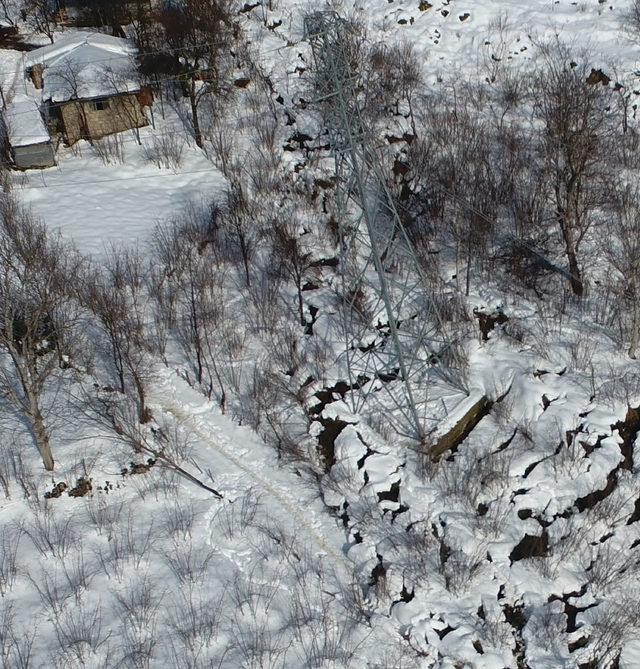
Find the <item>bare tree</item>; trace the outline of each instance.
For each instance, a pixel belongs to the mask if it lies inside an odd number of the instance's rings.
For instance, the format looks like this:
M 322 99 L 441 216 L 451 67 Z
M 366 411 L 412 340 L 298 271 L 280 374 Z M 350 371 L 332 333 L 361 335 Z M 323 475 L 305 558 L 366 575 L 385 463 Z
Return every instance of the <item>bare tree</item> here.
M 129 67 L 125 65 L 116 69 L 111 67 L 104 67 L 101 73 L 101 86 L 118 101 L 113 106 L 113 113 L 117 116 L 132 129 L 136 138 L 138 145 L 142 145 L 139 128 L 146 122 L 141 105 L 136 97 L 118 97 L 123 93 L 127 93 L 129 89 L 129 82 L 137 76 L 135 64 L 132 60 Z
M 72 284 L 78 275 L 81 262 L 76 253 L 63 245 L 59 239 L 49 236 L 45 227 L 19 208 L 6 195 L 0 210 L 0 375 L 1 381 L 0 396 L 27 424 L 47 470 L 55 468 L 50 443 L 50 430 L 45 421 L 45 407 L 50 400 L 55 401 L 56 394 L 47 395 L 48 385 L 60 385 L 66 371 L 75 363 L 79 313 L 64 286 Z
M 594 211 L 602 200 L 601 182 L 604 168 L 605 148 L 610 132 L 607 89 L 599 84 L 592 85 L 587 82 L 590 72 L 586 54 L 581 55 L 582 64 L 577 64 L 571 59 L 567 46 L 557 41 L 542 47 L 543 64 L 533 81 L 536 117 L 542 122 L 540 146 L 546 174 L 550 182 L 550 201 L 563 242 L 573 294 L 580 296 L 584 293 L 583 275 L 579 259 L 580 246 L 594 221 Z
M 270 264 L 274 271 L 292 282 L 295 288 L 298 317 L 301 325 L 306 325 L 304 310 L 303 287 L 306 274 L 311 266 L 312 260 L 312 254 L 306 246 L 301 236 L 301 231 L 293 213 L 284 211 L 274 223 L 272 243 L 272 254 L 273 260 Z
M 137 251 L 113 249 L 104 268 L 91 268 L 84 284 L 84 301 L 95 316 L 102 335 L 103 353 L 102 359 L 110 384 L 123 394 L 132 390 L 136 399 L 138 419 L 141 423 L 149 422 L 151 416 L 146 403 L 147 388 L 151 375 L 151 362 L 152 342 L 146 327 L 147 295 L 145 282 L 146 270 Z
M 423 83 L 421 64 L 411 44 L 407 43 L 401 43 L 392 45 L 376 44 L 368 52 L 365 79 L 365 84 L 368 101 L 365 111 L 375 117 L 385 108 L 397 115 L 405 115 L 410 119 L 411 125 L 415 135 L 414 100 L 417 91 Z
M 491 128 L 481 112 L 470 102 L 473 90 L 469 85 L 457 83 L 437 90 L 424 102 L 422 113 L 418 115 L 418 138 L 412 142 L 407 154 L 411 166 L 410 183 L 411 194 L 404 197 L 406 210 L 410 213 L 408 227 L 419 249 L 428 252 L 431 239 L 437 235 L 439 243 L 453 241 L 456 254 L 457 277 L 464 277 L 465 290 L 468 295 L 473 267 L 484 260 L 491 245 L 491 236 L 496 214 L 498 176 L 495 171 L 491 153 Z
M 25 0 L 22 9 L 22 17 L 34 30 L 43 34 L 47 37 L 53 45 L 54 39 L 54 33 L 57 26 L 58 7 L 58 3 L 50 0 Z
M 12 27 L 16 25 L 16 21 L 19 13 L 19 7 L 18 0 L 0 0 L 0 9 L 2 18 Z
M 165 4 L 158 16 L 159 24 L 162 28 L 161 44 L 156 45 L 156 52 L 168 46 L 172 50 L 161 60 L 155 53 L 152 60 L 163 73 L 177 74 L 181 81 L 184 93 L 189 99 L 194 138 L 198 146 L 202 148 L 204 143 L 200 114 L 201 103 L 211 95 L 222 96 L 232 91 L 227 74 L 230 46 L 239 29 L 234 22 L 230 0 L 186 0 L 178 4 Z M 151 62 L 143 53 L 143 69 Z
M 629 343 L 628 355 L 636 360 L 640 349 L 640 193 L 638 189 L 628 186 L 617 190 L 613 215 L 609 223 L 609 234 L 606 254 L 614 272 L 609 277 L 613 284 L 613 289 L 619 300 L 616 309 L 623 336 Z
M 55 74 L 63 83 L 66 93 L 67 98 L 74 103 L 74 108 L 76 117 L 75 122 L 78 128 L 68 127 L 65 126 L 66 134 L 66 140 L 70 145 L 79 139 L 86 139 L 91 142 L 91 134 L 89 128 L 89 123 L 85 106 L 81 99 L 83 96 L 81 91 L 82 83 L 79 76 L 77 63 L 64 59 L 54 67 Z M 72 135 L 70 131 L 74 131 Z
M 221 282 L 223 273 L 214 271 L 219 266 L 217 209 L 201 209 L 190 207 L 183 222 L 174 221 L 157 228 L 154 241 L 154 248 L 157 261 L 166 280 L 168 290 L 172 292 L 172 312 L 170 316 L 172 326 L 195 374 L 195 382 L 203 388 L 210 399 L 213 394 L 214 388 L 218 389 L 220 406 L 224 411 L 226 402 L 226 391 L 220 364 L 222 340 L 221 327 L 225 324 L 224 297 Z
M 628 24 L 632 32 L 636 37 L 640 36 L 640 0 L 633 0 L 628 10 Z
M 256 223 L 257 214 L 254 210 L 253 204 L 248 196 L 239 176 L 235 175 L 236 179 L 232 179 L 227 193 L 225 211 L 223 218 L 226 230 L 226 242 L 233 256 L 240 256 L 247 288 L 251 287 L 251 281 L 252 263 L 257 250 L 259 233 Z

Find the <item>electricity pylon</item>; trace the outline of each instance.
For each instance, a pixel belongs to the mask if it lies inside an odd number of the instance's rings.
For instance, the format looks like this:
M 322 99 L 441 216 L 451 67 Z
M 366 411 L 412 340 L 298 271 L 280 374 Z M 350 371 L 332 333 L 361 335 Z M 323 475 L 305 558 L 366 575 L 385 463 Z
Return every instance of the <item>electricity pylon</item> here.
M 398 434 L 423 443 L 428 432 L 426 410 L 427 388 L 435 373 L 460 389 L 463 385 L 458 374 L 461 364 L 456 348 L 447 337 L 437 300 L 437 280 L 428 276 L 428 268 L 418 256 L 401 218 L 388 185 L 382 158 L 370 133 L 363 112 L 362 83 L 358 70 L 358 54 L 350 24 L 334 12 L 318 12 L 305 16 L 305 36 L 312 46 L 316 95 L 335 161 L 336 183 L 336 214 L 340 236 L 340 270 L 342 278 L 343 324 L 346 341 L 346 361 L 350 384 L 354 391 L 350 395 L 353 411 L 358 412 L 372 401 L 384 411 L 384 418 Z

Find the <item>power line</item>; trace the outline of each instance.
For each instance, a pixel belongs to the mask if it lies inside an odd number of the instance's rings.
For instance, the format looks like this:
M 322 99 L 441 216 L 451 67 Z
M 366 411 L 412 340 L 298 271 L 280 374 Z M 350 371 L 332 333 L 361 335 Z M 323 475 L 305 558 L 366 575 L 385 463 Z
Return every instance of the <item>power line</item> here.
M 179 82 L 183 81 L 182 77 L 186 75 L 195 74 L 202 72 L 202 68 L 195 68 L 192 70 L 188 70 L 177 76 L 171 76 L 156 78 L 148 83 L 152 86 L 159 83 L 174 82 Z M 73 98 L 68 100 L 59 102 L 49 102 L 47 108 L 57 108 L 68 104 L 77 103 L 85 101 L 89 101 L 93 98 Z M 15 117 L 20 115 L 33 113 L 32 111 L 28 111 L 9 113 L 5 111 L 3 113 L 5 117 Z M 129 93 L 134 95 L 137 91 L 122 91 L 114 90 L 105 95 L 115 96 Z M 95 79 L 83 78 L 83 81 L 89 83 L 105 83 L 105 79 Z M 267 53 L 279 50 L 290 45 L 285 46 L 272 49 L 262 53 Z
M 142 126 L 138 128 L 133 128 L 101 137 L 96 138 L 90 135 L 84 135 L 78 136 L 78 141 L 82 140 L 89 141 L 98 142 L 106 137 L 118 137 L 117 142 L 126 144 L 130 143 L 144 147 L 144 140 L 152 140 L 158 137 L 162 137 L 176 135 L 182 135 L 187 139 L 193 139 L 185 128 L 169 130 L 160 132 L 153 132 L 141 137 L 139 142 L 137 137 L 123 138 L 119 136 L 126 132 L 140 130 L 149 129 L 149 126 Z M 258 113 L 253 115 L 237 116 L 233 117 L 234 122 L 255 122 L 258 117 Z M 0 165 L 12 168 L 14 167 L 13 163 L 5 161 L 0 161 Z M 23 136 L 19 139 L 40 139 L 40 136 Z M 207 139 L 206 133 L 204 135 L 205 139 Z
M 160 174 L 113 178 L 113 179 L 78 181 L 73 181 L 65 184 L 39 185 L 35 185 L 21 186 L 21 190 L 34 189 L 50 189 L 74 187 L 80 185 L 92 185 L 106 183 L 110 183 L 122 181 L 128 181 L 150 179 L 165 177 L 170 177 L 219 172 L 216 168 L 212 167 L 208 169 L 179 172 L 173 172 L 170 174 L 164 173 Z
M 146 140 L 152 140 L 159 137 L 176 136 L 181 135 L 188 139 L 190 134 L 184 129 L 177 129 L 158 132 L 153 132 L 152 134 L 141 136 L 139 142 L 137 137 L 121 137 L 121 135 L 128 131 L 135 132 L 135 130 L 143 130 L 149 126 L 142 126 L 138 128 L 133 128 L 101 137 L 97 138 L 89 135 L 82 135 L 77 137 L 78 141 L 82 140 L 89 141 L 98 142 L 107 137 L 115 137 L 116 144 L 135 144 L 144 147 Z M 33 136 L 21 136 L 20 140 L 27 140 L 31 139 L 36 140 L 41 138 L 35 135 Z M 5 165 L 12 166 L 12 163 L 5 161 L 0 161 L 0 165 Z
M 55 108 L 64 106 L 68 104 L 75 104 L 84 102 L 88 102 L 97 97 L 107 97 L 128 94 L 134 95 L 139 91 L 124 91 L 112 90 L 107 93 L 100 96 L 95 96 L 92 98 L 71 98 L 68 100 L 57 102 L 49 102 L 46 108 Z M 184 80 L 178 76 L 173 76 L 158 79 L 152 83 L 163 83 L 171 81 L 179 82 Z M 30 110 L 26 111 L 10 113 L 3 112 L 5 118 L 10 118 L 26 114 L 34 113 Z M 105 83 L 105 79 L 83 79 L 84 82 L 91 83 Z M 194 70 L 184 72 L 182 76 L 192 74 L 196 74 L 202 70 L 199 68 Z
M 205 46 L 211 46 L 211 43 L 207 42 L 199 44 L 191 44 L 180 47 L 161 49 L 163 50 L 138 52 L 131 55 L 130 61 L 135 64 L 135 58 L 151 55 L 155 55 L 185 51 L 189 49 L 196 49 Z M 113 56 L 108 58 L 90 59 L 84 62 L 84 64 L 90 64 L 108 62 L 114 60 L 128 59 L 128 55 L 124 53 L 118 56 Z M 291 44 L 287 43 L 280 46 L 265 50 L 261 50 L 259 54 L 266 54 L 275 52 L 287 48 L 291 48 L 300 44 L 297 42 Z M 6 75 L 17 74 L 15 69 L 13 70 L 0 70 L 0 76 Z M 105 33 L 94 33 L 102 36 Z M 55 46 L 55 44 L 46 46 Z M 21 66 L 23 61 L 19 63 Z M 61 54 L 60 58 L 64 57 Z
M 167 48 L 162 50 L 141 52 L 135 47 L 132 47 L 132 51 L 128 53 L 123 52 L 118 55 L 103 58 L 87 59 L 83 64 L 89 64 L 109 62 L 115 60 L 130 59 L 133 64 L 136 57 L 148 55 L 157 55 L 167 53 L 173 53 L 188 49 L 195 49 L 207 46 L 211 46 L 211 43 L 207 42 L 199 44 L 188 45 L 178 48 Z M 69 53 L 79 46 L 92 43 L 79 41 L 76 45 L 70 48 L 68 52 Z M 0 75 L 11 74 L 16 74 L 15 70 L 0 70 Z M 52 45 L 46 45 L 40 48 L 56 47 L 56 42 Z M 65 54 L 61 53 L 53 58 L 64 58 Z M 27 55 L 19 64 L 23 64 L 25 60 L 29 60 Z M 37 52 L 38 48 L 33 51 L 23 53 L 27 54 Z M 36 61 L 36 64 L 44 64 L 43 61 Z M 91 34 L 100 35 L 106 35 L 98 32 Z M 103 48 L 98 45 L 93 44 L 99 48 Z

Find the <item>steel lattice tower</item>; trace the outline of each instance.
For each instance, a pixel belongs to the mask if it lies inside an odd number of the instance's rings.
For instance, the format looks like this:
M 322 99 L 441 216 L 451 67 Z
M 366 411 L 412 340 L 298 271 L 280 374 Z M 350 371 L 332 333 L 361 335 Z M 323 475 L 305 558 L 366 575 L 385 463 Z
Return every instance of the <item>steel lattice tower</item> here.
M 399 434 L 422 443 L 428 431 L 426 411 L 427 387 L 435 372 L 458 388 L 462 386 L 455 371 L 459 363 L 455 348 L 447 338 L 435 295 L 434 280 L 427 277 L 427 268 L 417 256 L 388 186 L 382 158 L 368 129 L 363 113 L 362 88 L 351 25 L 334 12 L 319 12 L 305 16 L 305 37 L 312 45 L 316 95 L 335 160 L 336 184 L 336 210 L 341 244 L 340 269 L 342 278 L 343 324 L 346 341 L 346 357 L 350 383 L 357 391 L 350 394 L 353 409 L 356 413 L 374 398 L 384 409 L 384 418 Z

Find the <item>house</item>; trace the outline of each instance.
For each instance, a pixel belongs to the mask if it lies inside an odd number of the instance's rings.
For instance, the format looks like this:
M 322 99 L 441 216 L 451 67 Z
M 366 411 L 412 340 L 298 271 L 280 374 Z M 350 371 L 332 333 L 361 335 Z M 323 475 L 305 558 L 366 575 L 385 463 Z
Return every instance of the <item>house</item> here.
M 3 112 L 3 118 L 6 129 L 8 143 L 14 165 L 19 169 L 44 168 L 55 165 L 55 153 L 50 136 L 36 101 L 24 95 L 16 95 Z
M 62 133 L 69 145 L 81 139 L 93 140 L 111 134 L 145 126 L 148 122 L 142 106 L 149 103 L 148 95 L 142 91 L 135 63 L 136 50 L 128 40 L 92 32 L 74 31 L 60 38 L 53 44 L 29 52 L 25 61 L 27 73 L 35 87 L 40 90 L 47 114 L 48 125 L 53 131 Z

